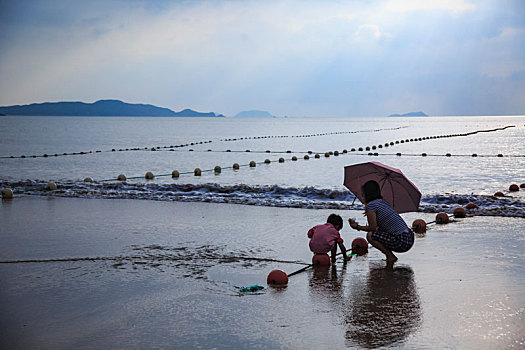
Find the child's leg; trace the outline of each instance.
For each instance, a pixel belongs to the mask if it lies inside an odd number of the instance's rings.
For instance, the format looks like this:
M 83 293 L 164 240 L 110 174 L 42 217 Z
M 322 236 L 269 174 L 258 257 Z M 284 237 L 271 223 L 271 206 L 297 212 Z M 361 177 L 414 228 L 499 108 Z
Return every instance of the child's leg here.
M 387 262 L 394 262 L 398 260 L 398 258 L 394 255 L 392 251 L 386 248 L 381 242 L 377 241 L 372 238 L 372 232 L 368 232 L 367 234 L 367 238 L 368 242 L 374 246 L 376 248 L 385 254 Z

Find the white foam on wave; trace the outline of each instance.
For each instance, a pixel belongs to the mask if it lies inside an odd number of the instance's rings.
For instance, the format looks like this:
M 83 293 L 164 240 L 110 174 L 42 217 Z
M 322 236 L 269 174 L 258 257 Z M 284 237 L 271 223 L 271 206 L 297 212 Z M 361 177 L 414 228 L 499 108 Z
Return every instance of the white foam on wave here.
M 15 192 L 33 195 L 47 195 L 65 197 L 91 198 L 134 199 L 148 200 L 227 203 L 264 206 L 301 208 L 311 209 L 364 210 L 363 206 L 358 200 L 354 200 L 354 195 L 345 189 L 327 189 L 312 187 L 283 187 L 275 185 L 259 186 L 254 186 L 243 184 L 227 186 L 214 183 L 198 184 L 152 184 L 117 182 L 111 183 L 57 182 L 58 189 L 54 191 L 45 191 L 46 182 L 28 180 L 14 183 L 0 183 L 1 187 L 11 187 Z M 423 196 L 420 205 L 420 211 L 432 213 L 443 212 L 452 213 L 454 208 L 473 202 L 480 208 L 470 211 L 476 215 L 516 217 L 525 217 L 525 201 L 512 197 L 498 197 L 482 195 L 441 194 Z

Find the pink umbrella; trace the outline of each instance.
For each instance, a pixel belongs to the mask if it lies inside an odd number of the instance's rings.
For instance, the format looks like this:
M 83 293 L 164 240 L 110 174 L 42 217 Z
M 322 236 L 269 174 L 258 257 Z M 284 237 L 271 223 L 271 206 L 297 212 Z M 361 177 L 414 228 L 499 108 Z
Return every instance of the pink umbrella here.
M 398 169 L 390 167 L 378 162 L 368 162 L 345 167 L 344 185 L 363 203 L 365 203 L 364 196 L 361 188 L 367 181 L 372 180 L 376 181 L 380 186 L 383 199 L 389 203 L 398 213 L 412 212 L 418 210 L 421 194 L 417 187 Z

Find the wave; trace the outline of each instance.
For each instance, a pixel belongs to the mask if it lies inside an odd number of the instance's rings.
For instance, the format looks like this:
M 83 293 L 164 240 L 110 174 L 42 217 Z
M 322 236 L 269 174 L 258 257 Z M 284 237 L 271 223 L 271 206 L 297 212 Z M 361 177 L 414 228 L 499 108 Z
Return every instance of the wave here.
M 12 188 L 15 194 L 39 195 L 63 197 L 117 199 L 133 199 L 167 201 L 224 203 L 264 206 L 315 209 L 354 210 L 363 210 L 364 206 L 346 189 L 324 189 L 311 186 L 301 187 L 284 187 L 276 185 L 269 185 L 253 186 L 244 184 L 232 185 L 221 185 L 216 183 L 196 184 L 152 184 L 117 182 L 113 183 L 57 182 L 58 189 L 53 191 L 45 190 L 47 182 L 27 180 L 16 182 L 0 182 L 0 187 L 7 187 Z M 443 212 L 452 213 L 455 208 L 473 202 L 479 207 L 468 212 L 474 215 L 489 216 L 525 217 L 525 202 L 519 199 L 511 197 L 499 197 L 483 195 L 439 194 L 423 195 L 420 205 L 420 212 L 434 213 Z

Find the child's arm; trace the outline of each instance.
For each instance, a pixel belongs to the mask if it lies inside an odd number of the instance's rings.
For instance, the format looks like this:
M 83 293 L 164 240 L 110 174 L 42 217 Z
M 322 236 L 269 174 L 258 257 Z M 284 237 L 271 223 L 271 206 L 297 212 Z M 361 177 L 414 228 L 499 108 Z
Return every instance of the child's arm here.
M 343 258 L 345 259 L 349 258 L 347 256 L 347 251 L 343 243 L 344 242 L 338 242 L 339 247 L 343 255 Z

